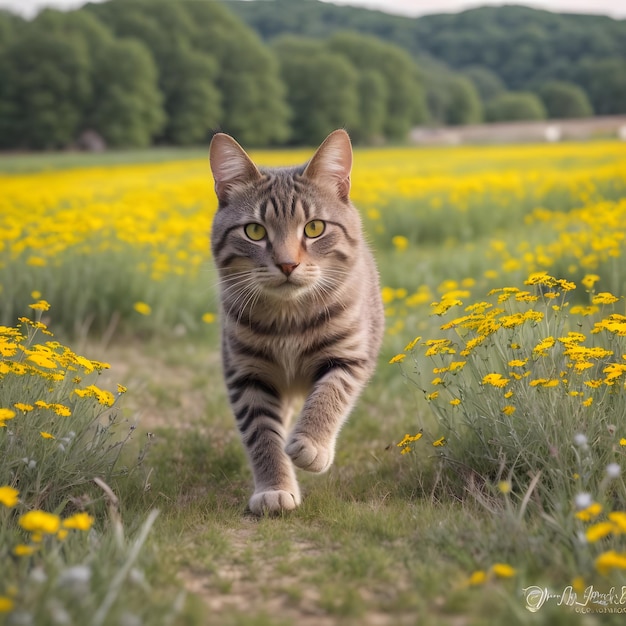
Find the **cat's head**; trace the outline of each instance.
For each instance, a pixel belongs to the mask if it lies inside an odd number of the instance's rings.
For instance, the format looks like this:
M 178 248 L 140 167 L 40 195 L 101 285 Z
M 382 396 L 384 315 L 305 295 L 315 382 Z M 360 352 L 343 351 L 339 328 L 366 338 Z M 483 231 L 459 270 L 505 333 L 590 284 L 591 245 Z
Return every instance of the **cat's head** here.
M 345 131 L 337 130 L 329 135 L 306 165 L 293 168 L 267 169 L 257 167 L 237 142 L 229 136 L 221 133 L 214 136 L 210 149 L 210 160 L 219 206 L 213 222 L 212 247 L 214 258 L 223 280 L 224 292 L 237 292 L 245 282 L 250 290 L 268 297 L 282 300 L 299 299 L 308 293 L 319 298 L 344 282 L 356 263 L 361 242 L 361 226 L 358 213 L 349 200 L 352 153 L 350 139 Z

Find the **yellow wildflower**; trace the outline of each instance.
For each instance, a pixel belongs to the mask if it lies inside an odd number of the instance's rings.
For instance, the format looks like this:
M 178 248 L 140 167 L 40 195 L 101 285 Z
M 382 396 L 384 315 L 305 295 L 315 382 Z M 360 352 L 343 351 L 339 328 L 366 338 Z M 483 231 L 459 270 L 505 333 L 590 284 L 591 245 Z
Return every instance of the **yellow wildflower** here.
M 23 544 L 19 544 L 14 547 L 12 552 L 16 556 L 29 556 L 38 550 L 38 546 Z
M 603 575 L 609 574 L 612 569 L 626 569 L 626 553 L 618 553 L 612 549 L 601 554 L 596 558 L 595 563 L 596 570 Z
M 135 311 L 142 315 L 147 316 L 151 314 L 152 310 L 150 305 L 144 302 L 135 302 L 134 307 Z
M 50 305 L 47 301 L 43 300 L 39 300 L 38 302 L 28 305 L 33 310 L 46 311 L 50 309 Z
M 588 542 L 593 543 L 607 536 L 612 533 L 614 529 L 614 525 L 610 522 L 599 522 L 587 528 L 585 535 Z
M 468 585 L 473 586 L 479 586 L 485 583 L 487 579 L 487 573 L 483 570 L 475 570 L 470 576 L 467 582 Z
M 498 388 L 502 388 L 506 386 L 511 379 L 505 378 L 499 373 L 491 373 L 484 376 L 482 380 L 482 384 L 489 384 L 493 386 Z
M 14 601 L 9 597 L 0 595 L 0 613 L 7 613 L 12 611 L 14 607 Z
M 44 431 L 40 431 L 40 434 L 42 438 L 47 439 L 55 439 L 55 436 L 49 433 Z
M 417 343 L 422 339 L 419 335 L 418 337 L 416 337 L 410 342 L 405 346 L 404 351 L 409 351 L 413 349 Z
M 601 304 L 612 304 L 618 301 L 620 299 L 608 292 L 601 292 L 592 297 L 592 304 L 596 305 Z
M 75 529 L 85 531 L 89 530 L 93 524 L 94 520 L 92 516 L 85 512 L 79 512 L 63 520 L 62 524 L 64 528 L 69 529 Z
M 59 529 L 61 521 L 59 516 L 39 510 L 33 510 L 35 511 L 30 511 L 21 516 L 18 521 L 20 527 L 29 532 L 36 533 L 55 534 Z
M 501 578 L 513 578 L 516 574 L 516 570 L 511 566 L 507 564 L 503 563 L 496 563 L 492 565 L 491 570 L 496 577 Z
M 447 442 L 445 437 L 442 436 L 431 444 L 435 447 L 441 447 L 445 446 Z
M 213 313 L 208 312 L 203 314 L 201 319 L 204 323 L 211 324 L 215 322 L 217 318 L 215 314 Z
M 3 486 L 0 486 L 0 503 L 7 507 L 11 508 L 17 505 L 19 498 L 19 491 L 7 485 Z
M 593 503 L 575 514 L 575 517 L 585 522 L 589 522 L 599 516 L 603 508 L 601 504 L 597 503 Z
M 403 361 L 406 357 L 406 354 L 400 353 L 401 354 L 397 354 L 389 360 L 389 364 L 399 363 Z

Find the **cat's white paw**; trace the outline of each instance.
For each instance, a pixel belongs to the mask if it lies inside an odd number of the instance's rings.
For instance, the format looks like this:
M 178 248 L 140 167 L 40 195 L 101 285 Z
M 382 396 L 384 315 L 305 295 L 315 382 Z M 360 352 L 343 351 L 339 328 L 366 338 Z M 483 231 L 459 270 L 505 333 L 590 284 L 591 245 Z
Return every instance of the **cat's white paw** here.
M 290 439 L 285 448 L 285 452 L 289 455 L 295 465 L 304 470 L 312 472 L 321 473 L 329 469 L 333 461 L 334 455 L 334 448 L 321 446 L 302 433 L 295 433 Z
M 281 490 L 268 490 L 254 493 L 249 502 L 249 508 L 252 513 L 256 515 L 276 514 L 294 509 L 300 504 L 301 500 L 299 493 L 293 494 L 287 491 Z

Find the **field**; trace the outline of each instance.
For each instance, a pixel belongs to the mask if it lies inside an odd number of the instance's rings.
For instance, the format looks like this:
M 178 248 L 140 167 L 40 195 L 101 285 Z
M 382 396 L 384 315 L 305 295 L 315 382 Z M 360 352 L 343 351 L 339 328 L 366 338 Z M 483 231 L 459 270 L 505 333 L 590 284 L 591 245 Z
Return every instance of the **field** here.
M 305 499 L 298 511 L 280 518 L 256 519 L 245 512 L 251 478 L 227 405 L 219 364 L 216 278 L 208 250 L 215 203 L 207 157 L 196 152 L 150 152 L 84 157 L 2 157 L 0 165 L 0 391 L 0 623 L 69 624 L 369 625 L 422 624 L 589 624 L 619 620 L 626 609 L 626 487 L 622 473 L 626 450 L 626 145 L 617 141 L 498 147 L 391 148 L 356 151 L 351 190 L 379 264 L 388 326 L 378 370 L 341 436 L 335 465 L 325 476 L 301 476 Z M 311 154 L 303 150 L 251 153 L 263 165 L 300 163 Z

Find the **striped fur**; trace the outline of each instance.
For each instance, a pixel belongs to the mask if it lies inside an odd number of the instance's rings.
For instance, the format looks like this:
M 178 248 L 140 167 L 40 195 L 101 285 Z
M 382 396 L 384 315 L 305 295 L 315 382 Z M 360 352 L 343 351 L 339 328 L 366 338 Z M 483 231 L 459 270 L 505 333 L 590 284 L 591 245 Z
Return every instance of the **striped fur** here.
M 212 230 L 212 251 L 220 275 L 223 366 L 230 402 L 254 473 L 255 491 L 248 505 L 253 513 L 274 513 L 295 508 L 302 501 L 293 465 L 309 471 L 322 473 L 332 465 L 338 433 L 374 369 L 382 337 L 384 320 L 377 272 L 372 254 L 364 242 L 359 214 L 348 199 L 352 154 L 349 138 L 343 130 L 331 133 L 306 166 L 271 170 L 257 168 L 234 139 L 220 133 L 212 140 L 210 157 L 219 203 Z M 313 220 L 322 220 L 326 226 L 321 236 L 307 237 L 304 227 Z M 265 238 L 255 241 L 245 234 L 248 223 L 265 227 Z M 290 430 L 290 421 L 299 403 L 303 403 L 298 420 Z

